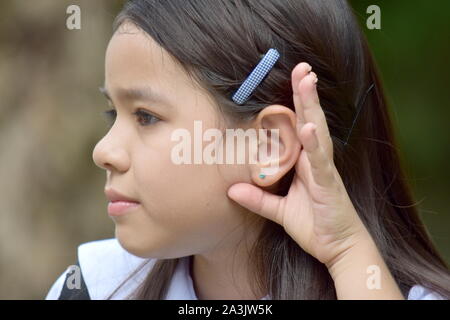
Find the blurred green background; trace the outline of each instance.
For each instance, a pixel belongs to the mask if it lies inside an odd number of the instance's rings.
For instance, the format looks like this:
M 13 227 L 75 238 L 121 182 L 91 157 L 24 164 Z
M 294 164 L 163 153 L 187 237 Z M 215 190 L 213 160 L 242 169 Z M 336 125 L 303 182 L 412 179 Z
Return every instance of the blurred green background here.
M 104 81 L 104 55 L 112 30 L 112 22 L 122 5 L 122 0 L 71 1 L 61 0 L 1 0 L 0 5 L 0 275 L 0 299 L 43 299 L 58 276 L 70 265 L 76 261 L 76 247 L 83 242 L 114 237 L 114 225 L 106 212 L 106 200 L 103 193 L 105 173 L 92 162 L 92 151 L 96 143 L 107 131 L 107 124 L 101 114 L 106 108 L 106 102 L 97 89 Z M 450 49 L 449 44 L 450 0 L 421 1 L 371 1 L 355 0 L 350 2 L 357 13 L 380 68 L 390 103 L 391 111 L 402 154 L 422 217 L 437 246 L 447 261 L 450 261 L 450 216 L 448 208 L 450 177 L 448 166 L 450 153 L 449 98 Z M 369 30 L 365 28 L 366 8 L 374 3 L 381 8 L 381 30 Z M 81 30 L 67 30 L 66 25 L 66 8 L 73 3 L 81 7 Z

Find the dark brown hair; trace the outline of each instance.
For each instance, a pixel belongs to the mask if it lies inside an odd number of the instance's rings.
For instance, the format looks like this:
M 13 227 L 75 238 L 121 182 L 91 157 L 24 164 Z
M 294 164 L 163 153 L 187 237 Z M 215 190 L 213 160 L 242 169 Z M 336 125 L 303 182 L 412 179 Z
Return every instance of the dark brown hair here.
M 379 73 L 365 37 L 349 4 L 344 0 L 136 0 L 127 2 L 114 23 L 114 32 L 125 22 L 131 22 L 147 33 L 181 65 L 185 71 L 208 90 L 222 113 L 235 122 L 249 120 L 265 107 L 272 104 L 281 104 L 294 110 L 292 97 L 291 74 L 294 67 L 302 61 L 308 62 L 319 77 L 318 90 L 334 145 L 334 161 L 356 210 L 372 236 L 402 292 L 406 297 L 411 286 L 420 284 L 450 299 L 450 275 L 448 267 L 437 251 L 419 215 L 403 169 Z M 269 220 L 264 220 L 262 232 L 251 252 L 254 270 L 249 276 L 254 280 L 255 292 L 269 292 L 271 299 L 336 299 L 334 284 L 325 266 L 306 252 L 286 234 L 282 227 Z M 269 48 L 276 48 L 281 54 L 281 58 L 247 103 L 241 106 L 234 104 L 231 97 Z M 164 299 L 178 259 L 158 259 L 133 299 Z M 349 140 L 345 143 L 357 111 L 356 107 L 372 83 L 374 87 L 367 96 Z M 278 194 L 285 195 L 294 176 L 292 169 L 283 179 Z

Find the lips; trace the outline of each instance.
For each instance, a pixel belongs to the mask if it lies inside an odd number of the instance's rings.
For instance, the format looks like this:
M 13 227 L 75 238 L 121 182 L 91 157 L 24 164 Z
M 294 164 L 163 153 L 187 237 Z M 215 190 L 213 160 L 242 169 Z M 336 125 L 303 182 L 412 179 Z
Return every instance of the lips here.
M 139 201 L 121 193 L 111 188 L 107 188 L 109 189 L 105 189 L 105 194 L 107 198 L 110 202 L 114 202 L 121 201 L 126 202 L 139 203 Z
M 140 202 L 133 198 L 122 194 L 119 192 L 111 188 L 107 188 L 109 189 L 105 189 L 105 194 L 107 198 L 110 202 L 108 204 L 108 214 L 111 216 L 118 216 L 122 215 L 126 213 L 132 209 L 140 206 Z
M 129 212 L 131 209 L 139 207 L 140 205 L 139 203 L 131 202 L 115 201 L 117 202 L 109 202 L 108 207 L 108 214 L 111 216 L 120 216 L 125 214 Z

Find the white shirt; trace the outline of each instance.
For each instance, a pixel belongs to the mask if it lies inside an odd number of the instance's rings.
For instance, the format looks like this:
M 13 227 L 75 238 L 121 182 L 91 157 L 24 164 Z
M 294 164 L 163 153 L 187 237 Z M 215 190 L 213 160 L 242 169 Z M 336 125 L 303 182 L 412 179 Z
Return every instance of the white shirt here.
M 155 263 L 157 259 L 144 259 L 133 255 L 126 251 L 120 244 L 116 238 L 111 239 L 99 240 L 81 244 L 78 248 L 78 259 L 91 300 L 104 300 L 135 270 L 144 262 L 149 261 L 142 269 L 121 287 L 111 299 L 118 300 L 122 300 L 132 293 L 144 279 Z M 194 288 L 189 268 L 189 255 L 180 259 L 180 261 L 177 265 L 168 290 L 165 300 L 198 300 Z M 442 297 L 426 288 L 419 285 L 415 285 L 409 290 L 407 300 L 428 300 L 443 299 Z M 69 268 L 63 272 L 51 287 L 45 299 L 48 300 L 55 300 L 59 298 Z M 268 295 L 261 299 L 269 299 Z

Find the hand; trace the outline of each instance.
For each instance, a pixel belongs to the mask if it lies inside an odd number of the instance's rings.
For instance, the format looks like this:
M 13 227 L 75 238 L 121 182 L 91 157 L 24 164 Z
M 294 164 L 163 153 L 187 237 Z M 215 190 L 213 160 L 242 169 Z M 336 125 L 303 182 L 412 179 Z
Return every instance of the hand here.
M 295 168 L 296 172 L 288 194 L 284 197 L 269 193 L 252 184 L 240 183 L 231 186 L 227 193 L 229 197 L 244 207 L 283 226 L 286 232 L 307 252 L 323 263 L 329 268 L 362 238 L 367 239 L 368 232 L 359 217 L 351 201 L 340 176 L 335 166 L 333 158 L 333 146 L 325 116 L 320 104 L 316 86 L 317 75 L 312 71 L 308 63 L 301 63 L 294 68 L 292 75 L 293 95 L 297 119 L 297 135 L 302 146 Z

